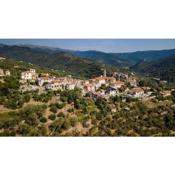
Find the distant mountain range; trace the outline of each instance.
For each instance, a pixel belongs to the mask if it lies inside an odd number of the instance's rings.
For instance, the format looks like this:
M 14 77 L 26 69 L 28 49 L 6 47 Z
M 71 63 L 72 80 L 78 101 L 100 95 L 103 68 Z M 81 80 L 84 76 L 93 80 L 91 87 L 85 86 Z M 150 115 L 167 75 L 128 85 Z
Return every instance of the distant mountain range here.
M 90 51 L 71 51 L 72 54 L 79 57 L 83 58 L 87 58 L 93 60 L 106 64 L 108 64 L 119 67 L 128 67 L 132 65 L 132 61 L 128 60 L 122 59 L 118 56 L 114 54 L 110 53 L 107 53 L 98 51 L 94 51 L 88 50 Z
M 91 78 L 89 77 L 97 76 L 101 75 L 103 72 L 102 70 L 104 66 L 101 64 L 97 62 L 91 60 L 85 59 L 81 59 L 73 55 L 69 52 L 62 51 L 51 51 L 51 49 L 45 48 L 44 47 L 40 48 L 37 47 L 19 46 L 0 45 L 0 56 L 7 58 L 11 58 L 16 60 L 18 61 L 22 61 L 45 67 L 52 69 L 55 69 L 64 71 L 68 72 L 73 75 Z M 109 73 L 116 68 L 111 66 L 106 66 L 107 69 Z
M 22 47 L 27 47 L 37 51 L 43 51 L 49 53 L 60 53 L 65 52 L 73 55 L 80 58 L 87 59 L 101 63 L 105 64 L 109 64 L 113 66 L 122 67 L 126 67 L 131 65 L 127 60 L 121 59 L 116 55 L 111 53 L 107 53 L 99 51 L 92 50 L 86 51 L 77 51 L 65 49 L 51 47 L 45 46 L 27 45 L 18 45 Z
M 29 62 L 37 65 L 46 67 L 54 69 L 58 69 L 67 71 L 87 77 L 90 77 L 102 74 L 103 63 L 104 65 L 105 63 L 109 73 L 116 68 L 127 68 L 134 71 L 147 75 L 152 76 L 156 76 L 169 81 L 175 81 L 175 49 L 154 51 L 142 51 L 123 53 L 106 53 L 104 52 L 91 50 L 87 51 L 76 51 L 65 49 L 44 46 L 28 45 L 21 45 L 13 46 L 0 44 L 0 56 L 2 56 L 17 59 L 15 60 Z
M 131 66 L 138 63 L 139 62 L 144 60 L 147 61 L 154 61 L 163 58 L 168 57 L 175 54 L 175 49 L 171 49 L 171 50 L 150 51 L 142 51 L 123 53 L 107 53 L 96 51 L 79 51 L 73 52 L 71 53 L 80 57 L 86 58 L 93 59 L 109 64 L 122 67 L 124 66 L 125 67 Z
M 81 58 L 86 58 L 101 62 L 101 63 L 110 64 L 114 66 L 123 67 L 134 66 L 132 65 L 136 64 L 141 61 L 154 61 L 159 59 L 168 57 L 175 54 L 175 49 L 163 50 L 159 50 L 139 51 L 134 52 L 116 53 L 108 53 L 100 51 L 93 50 L 83 51 L 77 51 L 65 49 L 50 47 L 45 46 L 27 45 L 22 45 L 28 47 L 29 47 L 33 49 L 47 52 L 52 53 L 56 53 L 65 52 L 70 53 L 75 56 L 77 56 Z

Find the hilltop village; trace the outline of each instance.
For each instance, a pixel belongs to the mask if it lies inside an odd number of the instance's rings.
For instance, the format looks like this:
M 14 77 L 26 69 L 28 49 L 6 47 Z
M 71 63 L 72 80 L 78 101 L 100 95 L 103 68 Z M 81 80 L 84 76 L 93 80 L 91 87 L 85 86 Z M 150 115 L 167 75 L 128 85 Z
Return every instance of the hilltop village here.
M 134 73 L 113 72 L 112 76 L 107 76 L 106 69 L 103 69 L 103 75 L 90 79 L 85 80 L 74 78 L 70 75 L 61 77 L 59 76 L 54 76 L 47 73 L 39 73 L 33 68 L 21 72 L 19 81 L 20 85 L 19 89 L 21 92 L 36 91 L 40 94 L 45 93 L 48 91 L 60 91 L 69 90 L 80 89 L 83 96 L 88 95 L 95 99 L 100 98 L 108 99 L 113 96 L 117 96 L 121 97 L 124 101 L 128 98 L 136 98 L 142 100 L 149 100 L 154 98 L 152 89 L 148 86 L 141 86 L 141 88 L 139 84 L 140 80 Z M 10 70 L 6 69 L 0 69 L 0 77 L 7 77 L 11 76 Z M 162 91 L 161 94 L 165 97 L 171 95 L 171 91 Z M 162 81 L 157 78 L 152 78 L 162 84 L 166 84 L 166 81 Z M 6 59 L 1 57 L 0 60 L 2 61 Z M 18 68 L 18 65 L 13 67 Z
M 10 59 L 0 58 L 0 136 L 37 136 L 103 136 L 145 136 L 152 135 L 156 136 L 165 135 L 175 135 L 175 120 L 174 116 L 175 112 L 175 91 L 173 87 L 166 82 L 156 78 L 146 78 L 132 72 L 119 70 L 109 73 L 104 67 L 100 75 L 89 79 L 87 78 L 81 79 L 69 74 L 63 74 L 57 71 L 22 62 L 18 62 Z
M 104 73 L 100 76 L 92 79 L 86 80 L 82 80 L 73 78 L 72 79 L 70 74 L 68 77 L 59 77 L 51 76 L 48 74 L 42 74 L 38 75 L 35 69 L 29 69 L 29 70 L 21 73 L 21 78 L 20 83 L 22 84 L 21 86 L 21 90 L 24 91 L 37 90 L 37 89 L 41 92 L 43 92 L 49 90 L 55 91 L 60 90 L 72 90 L 76 88 L 82 89 L 81 90 L 83 95 L 84 95 L 88 94 L 96 98 L 100 97 L 108 99 L 110 96 L 121 95 L 124 97 L 126 96 L 134 98 L 140 98 L 147 97 L 152 93 L 146 92 L 148 93 L 144 93 L 144 89 L 137 86 L 137 79 L 133 73 L 130 75 L 127 74 L 114 72 L 112 77 L 111 75 L 111 77 L 106 76 L 106 71 L 104 68 Z M 29 81 L 31 84 L 32 82 L 36 85 L 28 85 Z

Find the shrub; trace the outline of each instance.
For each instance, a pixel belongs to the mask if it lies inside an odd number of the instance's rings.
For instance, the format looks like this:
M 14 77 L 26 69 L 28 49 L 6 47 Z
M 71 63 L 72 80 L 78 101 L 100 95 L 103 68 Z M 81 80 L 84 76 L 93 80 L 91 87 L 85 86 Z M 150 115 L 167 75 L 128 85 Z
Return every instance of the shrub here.
M 71 124 L 69 120 L 65 120 L 65 122 L 64 122 L 62 127 L 64 128 L 62 129 L 68 130 L 71 126 Z
M 82 124 L 84 128 L 88 128 L 90 126 L 89 122 L 85 120 L 85 121 L 82 122 Z
M 56 103 L 56 107 L 59 109 L 62 109 L 65 105 L 65 103 Z
M 59 112 L 57 115 L 57 117 L 65 117 L 65 114 L 63 112 Z
M 70 123 L 73 128 L 77 123 L 78 119 L 77 121 L 77 118 L 73 117 L 71 118 L 70 119 Z
M 56 113 L 57 113 L 57 109 L 58 110 L 56 106 L 51 106 L 50 109 L 51 112 Z
M 49 119 L 51 120 L 55 120 L 56 119 L 56 115 L 55 114 L 51 114 L 50 116 L 49 114 Z
M 40 132 L 41 137 L 42 136 L 46 136 L 48 131 L 47 130 L 46 126 L 42 125 L 38 128 Z
M 74 109 L 72 108 L 67 110 L 69 113 L 74 112 Z
M 29 94 L 25 94 L 27 95 L 24 95 L 23 99 L 25 103 L 26 101 L 26 103 L 30 101 L 30 97 L 31 98 Z
M 47 118 L 43 117 L 41 119 L 40 117 L 40 122 L 45 123 L 47 122 Z

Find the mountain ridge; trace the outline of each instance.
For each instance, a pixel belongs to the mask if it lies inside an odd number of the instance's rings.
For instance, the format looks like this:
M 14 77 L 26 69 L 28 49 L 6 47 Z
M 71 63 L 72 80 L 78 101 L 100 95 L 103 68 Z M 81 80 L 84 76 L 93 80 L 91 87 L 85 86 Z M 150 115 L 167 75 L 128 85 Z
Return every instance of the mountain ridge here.
M 140 51 L 129 53 L 107 53 L 99 51 L 75 51 L 60 49 L 58 48 L 50 49 L 50 47 L 41 46 L 35 47 L 35 45 L 24 46 L 11 45 L 13 46 L 0 44 L 0 56 L 5 57 L 13 58 L 20 61 L 30 62 L 37 65 L 47 67 L 53 69 L 58 69 L 70 72 L 88 77 L 101 75 L 102 73 L 103 64 L 107 65 L 109 74 L 112 70 L 120 68 L 127 68 L 132 71 L 151 76 L 157 76 L 163 79 L 170 81 L 175 81 L 175 79 L 173 78 L 175 70 L 175 63 L 174 61 L 175 49 L 170 49 L 151 51 Z
M 45 46 L 29 44 L 25 44 L 23 45 L 17 45 L 15 46 L 26 47 L 31 48 L 40 51 L 42 51 L 50 53 L 55 53 L 66 52 L 78 57 L 82 58 L 87 59 L 87 58 L 93 60 L 108 64 L 109 64 L 120 67 L 128 67 L 132 66 L 143 60 L 151 61 L 163 58 L 168 57 L 175 54 L 175 49 L 171 49 L 153 50 L 140 51 L 128 52 L 121 52 L 117 53 L 100 51 L 96 50 L 87 50 L 83 51 L 79 50 L 73 50 L 56 47 Z
M 33 49 L 28 47 L 16 46 L 2 46 L 4 47 L 0 47 L 0 56 L 3 57 L 8 58 L 12 58 L 18 61 L 23 61 L 25 62 L 34 64 L 52 69 L 67 71 L 78 76 L 88 77 L 89 78 L 93 76 L 98 76 L 102 74 L 102 71 L 103 65 L 91 60 L 85 59 L 81 59 L 77 57 L 76 57 L 70 53 L 65 52 L 53 53 L 48 53 L 46 50 L 45 52 L 40 50 Z M 110 72 L 112 68 L 107 66 L 108 71 Z
M 161 59 L 154 61 L 149 61 L 151 62 L 145 61 L 143 61 L 137 64 L 132 67 L 131 66 L 131 70 L 144 74 L 148 76 L 157 77 L 163 80 L 166 80 L 170 82 L 175 82 L 175 54 L 171 56 Z

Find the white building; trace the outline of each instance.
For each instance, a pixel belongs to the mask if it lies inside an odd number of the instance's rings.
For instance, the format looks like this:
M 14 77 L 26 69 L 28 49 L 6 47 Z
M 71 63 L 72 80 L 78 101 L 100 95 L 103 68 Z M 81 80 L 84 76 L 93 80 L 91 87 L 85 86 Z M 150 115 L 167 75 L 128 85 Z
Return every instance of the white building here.
M 102 76 L 98 77 L 95 79 L 97 81 L 95 82 L 101 85 L 106 83 L 106 77 Z
M 37 76 L 35 69 L 31 69 L 28 71 L 22 72 L 21 75 L 21 79 L 24 80 L 34 80 L 38 77 Z
M 134 98 L 139 98 L 143 96 L 144 94 L 144 90 L 143 89 L 138 87 L 139 88 L 134 88 L 129 91 L 129 96 L 133 97 Z
M 37 80 L 37 82 L 39 86 L 43 86 L 44 83 L 50 83 L 54 80 L 52 78 L 46 77 L 39 77 Z
M 47 83 L 49 84 L 45 84 L 47 85 L 45 86 L 47 90 L 51 90 L 56 91 L 60 89 L 62 89 L 62 87 L 60 83 Z
M 28 71 L 24 71 L 26 72 L 22 72 L 21 75 L 21 79 L 24 80 L 32 80 L 32 73 Z
M 0 69 L 0 77 L 9 76 L 10 76 L 10 72 L 11 71 L 7 70 Z
M 75 89 L 75 87 L 76 85 L 72 83 L 70 83 L 66 85 L 66 89 L 71 90 Z
M 86 85 L 83 87 L 85 93 L 90 92 L 95 92 L 95 88 L 96 89 L 94 85 L 90 84 Z
M 9 70 L 6 70 L 5 73 L 6 76 L 10 76 L 11 74 Z
M 33 75 L 36 74 L 36 70 L 34 69 L 30 69 L 29 72 L 31 72 Z
M 111 88 L 112 86 L 113 88 L 118 89 L 125 85 L 125 83 L 119 80 L 117 81 L 116 82 L 111 84 Z
M 6 58 L 2 57 L 0 57 L 0 60 L 6 60 Z
M 136 79 L 132 78 L 128 78 L 127 81 L 130 85 L 131 86 L 136 87 L 137 86 L 137 82 Z
M 4 76 L 4 72 L 3 69 L 0 69 L 0 77 L 3 77 Z

